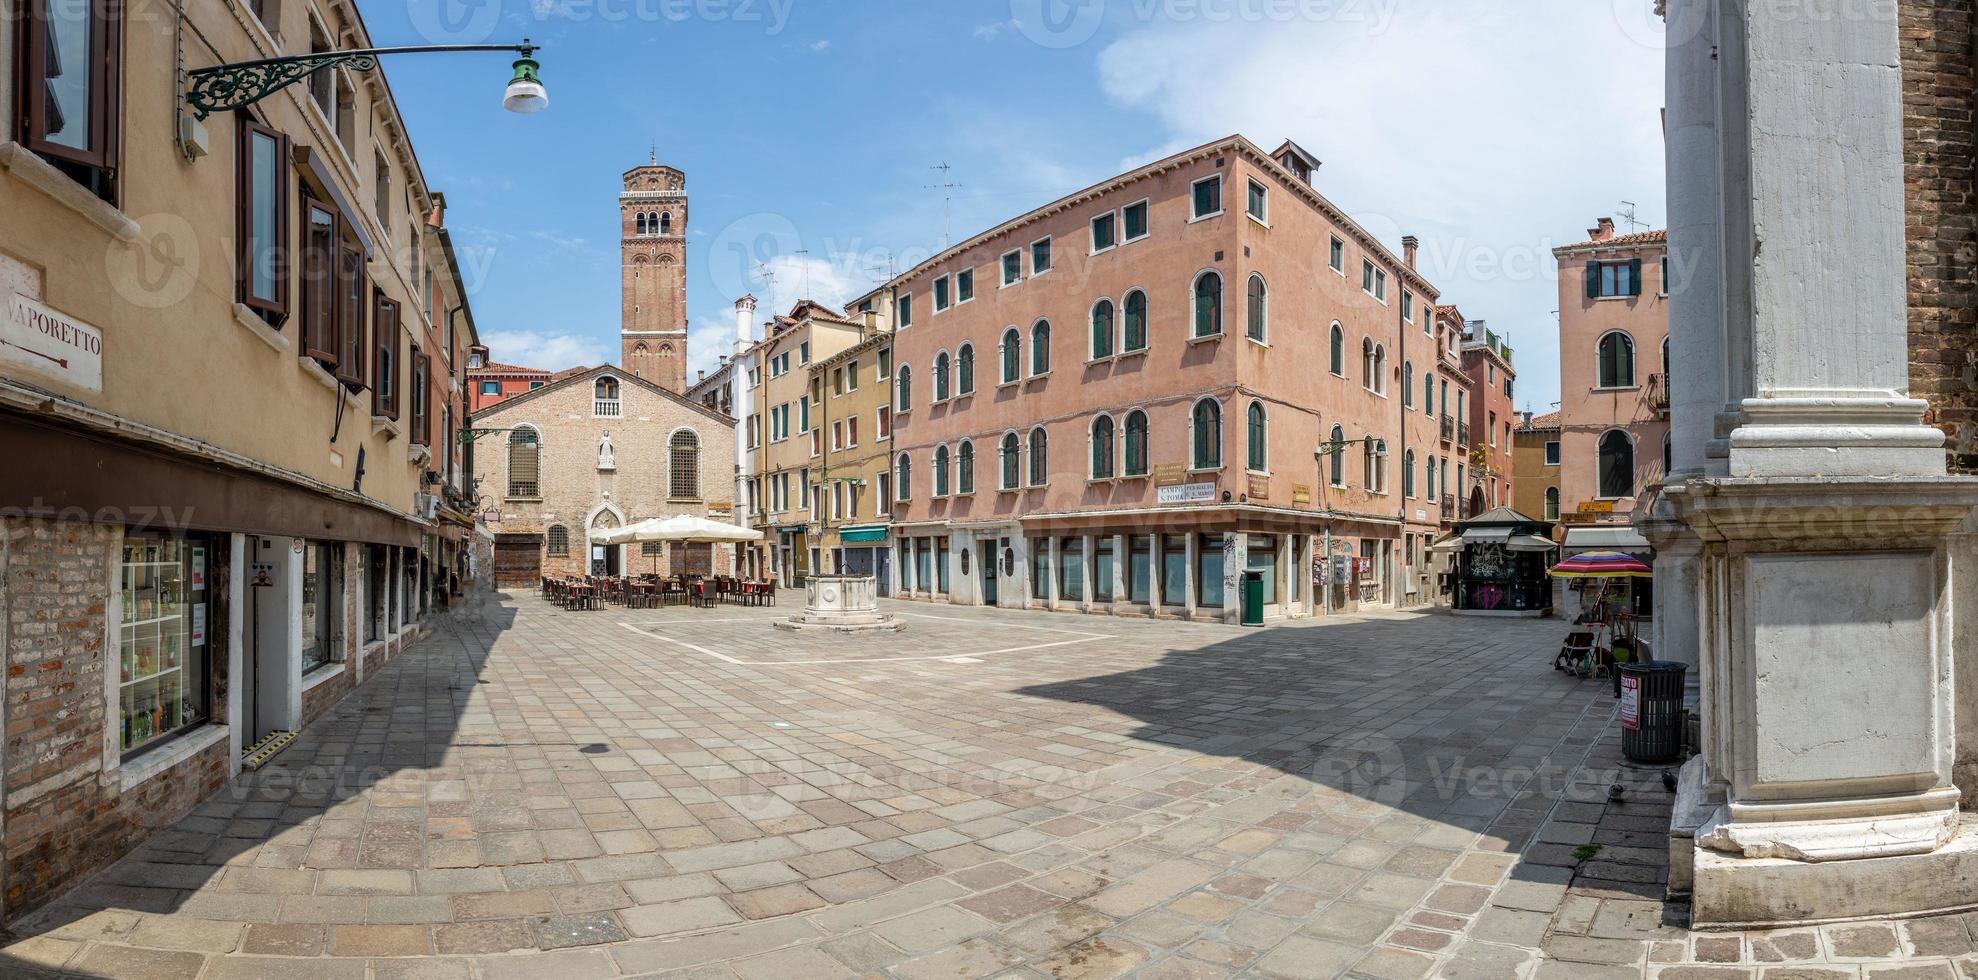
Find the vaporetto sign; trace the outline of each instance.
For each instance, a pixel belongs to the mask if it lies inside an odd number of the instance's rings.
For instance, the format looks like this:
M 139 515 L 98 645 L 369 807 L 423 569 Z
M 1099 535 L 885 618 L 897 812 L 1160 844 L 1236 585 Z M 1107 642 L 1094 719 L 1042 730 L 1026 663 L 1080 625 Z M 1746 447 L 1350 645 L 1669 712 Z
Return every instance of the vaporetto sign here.
M 10 292 L 6 314 L 0 321 L 0 363 L 14 366 L 94 392 L 101 392 L 103 335 L 98 329 L 60 313 L 17 293 Z

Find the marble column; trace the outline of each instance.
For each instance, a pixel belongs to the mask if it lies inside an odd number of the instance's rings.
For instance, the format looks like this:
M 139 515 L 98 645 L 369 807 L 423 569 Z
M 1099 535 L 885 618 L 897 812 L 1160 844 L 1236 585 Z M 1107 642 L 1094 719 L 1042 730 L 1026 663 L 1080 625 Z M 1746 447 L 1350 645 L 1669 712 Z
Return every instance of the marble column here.
M 1958 793 L 1950 777 L 1955 748 L 1949 643 L 1950 535 L 1978 503 L 1978 479 L 1947 477 L 1941 432 L 1923 424 L 1924 402 L 1909 397 L 1901 83 L 1895 5 L 1861 4 L 1814 14 L 1806 5 L 1671 0 L 1672 29 L 1697 12 L 1716 33 L 1714 66 L 1687 44 L 1671 44 L 1671 242 L 1708 241 L 1712 213 L 1721 225 L 1725 259 L 1719 293 L 1726 400 L 1735 403 L 1721 470 L 1679 443 L 1684 477 L 1666 487 L 1667 516 L 1697 535 L 1696 605 L 1704 763 L 1686 768 L 1675 811 L 1701 814 L 1692 831 L 1693 916 L 1700 927 L 1767 924 L 1938 910 L 1978 903 L 1978 846 L 1958 834 Z M 1694 111 L 1711 101 L 1688 86 L 1716 82 L 1721 136 L 1716 184 L 1696 165 Z M 1678 363 L 1697 366 L 1714 332 L 1702 303 L 1681 303 L 1671 316 Z M 1695 435 L 1708 393 L 1685 396 L 1677 378 L 1677 432 Z

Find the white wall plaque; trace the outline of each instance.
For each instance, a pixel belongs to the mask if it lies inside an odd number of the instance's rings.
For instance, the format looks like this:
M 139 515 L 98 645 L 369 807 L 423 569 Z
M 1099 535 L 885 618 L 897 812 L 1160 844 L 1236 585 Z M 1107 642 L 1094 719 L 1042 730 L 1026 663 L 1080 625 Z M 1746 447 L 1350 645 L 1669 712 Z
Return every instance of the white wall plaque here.
M 93 392 L 100 392 L 102 387 L 102 333 L 97 329 L 49 308 L 18 293 L 9 292 L 5 317 L 0 319 L 0 363 L 18 367 Z

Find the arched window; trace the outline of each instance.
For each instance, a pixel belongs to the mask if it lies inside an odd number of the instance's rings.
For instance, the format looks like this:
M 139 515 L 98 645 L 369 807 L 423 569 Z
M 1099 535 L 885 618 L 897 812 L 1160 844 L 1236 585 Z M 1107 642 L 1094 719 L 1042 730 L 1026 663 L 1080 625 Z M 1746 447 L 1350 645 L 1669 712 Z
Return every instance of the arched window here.
M 1370 493 L 1377 492 L 1378 486 L 1376 479 L 1376 444 L 1373 435 L 1367 434 L 1362 441 L 1363 473 L 1363 488 Z
M 896 501 L 905 503 L 911 500 L 911 476 L 912 472 L 911 459 L 909 454 L 902 452 L 897 457 L 895 477 L 895 485 Z
M 898 368 L 896 383 L 897 391 L 895 411 L 903 413 L 911 410 L 912 400 L 912 384 L 910 367 L 903 365 Z
M 647 217 L 645 213 L 640 213 L 635 216 L 635 234 L 638 236 L 645 236 L 648 232 Z
M 1051 327 L 1047 320 L 1039 319 L 1031 329 L 1031 362 L 1030 375 L 1035 376 L 1047 373 L 1050 369 L 1050 355 Z
M 957 356 L 957 396 L 966 396 L 972 394 L 974 390 L 975 359 L 972 344 L 965 343 L 959 348 Z
M 1021 340 L 1020 332 L 1013 325 L 1004 332 L 1000 352 L 1000 382 L 1004 384 L 1014 383 L 1020 379 L 1022 363 Z
M 1109 415 L 1099 415 L 1092 422 L 1090 432 L 1090 448 L 1091 452 L 1090 475 L 1092 479 L 1111 479 L 1114 475 L 1114 453 L 1115 423 Z
M 1148 473 L 1148 419 L 1145 411 L 1135 410 L 1127 415 L 1124 427 L 1124 448 L 1123 467 L 1124 475 L 1131 477 L 1144 476 Z
M 1123 300 L 1123 352 L 1131 353 L 1145 350 L 1147 346 L 1147 295 L 1142 291 L 1137 289 L 1127 293 Z
M 1622 388 L 1635 386 L 1634 352 L 1632 340 L 1625 332 L 1613 331 L 1601 336 L 1597 348 L 1598 372 L 1598 388 Z
M 949 491 L 950 467 L 950 450 L 944 445 L 935 448 L 932 458 L 933 480 L 933 496 L 937 498 L 948 496 Z
M 567 528 L 563 525 L 558 524 L 548 527 L 546 534 L 546 549 L 548 554 L 552 556 L 567 556 L 569 552 L 569 537 Z
M 1248 338 L 1261 343 L 1267 340 L 1267 298 L 1265 281 L 1261 275 L 1253 273 L 1248 282 L 1247 293 L 1247 313 L 1246 328 Z
M 1218 273 L 1210 271 L 1199 275 L 1193 287 L 1194 304 L 1193 336 L 1199 338 L 1216 336 L 1222 334 L 1222 281 Z
M 522 425 L 510 433 L 508 449 L 508 498 L 540 498 L 540 441 L 538 432 L 532 427 Z
M 1626 430 L 1612 429 L 1602 435 L 1598 443 L 1598 495 L 1603 498 L 1620 498 L 1632 496 L 1634 492 L 1634 445 Z
M 1378 492 L 1387 493 L 1386 473 L 1387 445 L 1384 439 L 1375 441 L 1374 462 L 1374 477 L 1373 486 Z
M 964 440 L 960 444 L 957 454 L 957 490 L 960 495 L 972 495 L 974 488 L 974 474 L 975 454 L 972 441 Z
M 1331 428 L 1329 442 L 1330 483 L 1336 487 L 1344 487 L 1344 457 L 1346 442 L 1343 427 L 1337 424 Z
M 1666 335 L 1661 344 L 1661 365 L 1664 375 L 1663 381 L 1666 390 L 1668 382 L 1668 375 L 1671 371 L 1670 352 L 1670 340 Z
M 1560 492 L 1558 487 L 1548 487 L 1545 492 L 1544 499 L 1544 519 L 1548 521 L 1557 521 L 1559 518 Z
M 1339 323 L 1335 322 L 1331 325 L 1330 334 L 1330 370 L 1332 374 L 1345 378 L 1343 329 Z
M 1266 410 L 1261 402 L 1252 401 L 1247 410 L 1246 424 L 1247 444 L 1247 469 L 1257 472 L 1266 472 L 1268 468 L 1267 443 L 1267 421 Z
M 1405 408 L 1413 408 L 1412 362 L 1404 361 L 1402 372 L 1402 403 Z
M 948 399 L 950 394 L 950 357 L 946 351 L 938 353 L 934 363 L 934 388 L 932 398 L 933 402 L 937 404 Z
M 1415 478 L 1416 456 L 1414 450 L 1410 449 L 1404 453 L 1403 491 L 1405 497 L 1412 499 L 1415 495 Z
M 1673 459 L 1671 433 L 1665 433 L 1662 456 L 1663 464 L 1663 473 L 1668 475 L 1673 469 Z
M 1002 490 L 1015 490 L 1020 486 L 1021 468 L 1021 442 L 1016 433 L 1010 432 L 1005 435 L 1001 443 L 999 465 L 1000 480 L 999 485 Z
M 1091 318 L 1090 357 L 1095 360 L 1111 357 L 1114 353 L 1114 306 L 1110 300 L 1101 299 L 1092 307 Z
M 1219 402 L 1212 398 L 1205 398 L 1195 404 L 1192 413 L 1193 468 L 1201 470 L 1219 469 L 1222 465 L 1222 422 Z
M 1374 390 L 1375 376 L 1375 346 L 1370 337 L 1363 337 L 1362 353 L 1363 367 L 1363 387 L 1369 391 Z
M 1046 484 L 1048 476 L 1048 450 L 1046 429 L 1039 427 L 1031 431 L 1028 438 L 1029 466 L 1029 486 L 1040 487 Z
M 1371 387 L 1376 393 L 1385 394 L 1387 377 L 1384 345 L 1377 344 L 1374 349 L 1373 375 Z
M 1425 469 L 1425 497 L 1433 502 L 1437 496 L 1437 458 L 1433 455 L 1429 455 Z
M 671 219 L 670 212 L 662 212 L 659 217 L 658 233 L 662 235 L 671 235 Z
M 700 441 L 698 435 L 690 430 L 680 430 L 673 434 L 669 442 L 669 495 L 671 499 L 690 500 L 699 499 Z
M 595 395 L 598 400 L 616 400 L 619 396 L 619 382 L 613 377 L 600 377 L 595 384 Z

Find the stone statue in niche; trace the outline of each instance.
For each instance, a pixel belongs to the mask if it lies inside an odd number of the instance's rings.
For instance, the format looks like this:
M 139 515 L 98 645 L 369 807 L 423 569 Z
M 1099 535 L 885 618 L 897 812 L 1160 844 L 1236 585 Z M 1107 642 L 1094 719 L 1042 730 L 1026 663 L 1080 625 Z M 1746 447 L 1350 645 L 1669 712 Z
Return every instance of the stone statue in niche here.
M 609 432 L 605 431 L 602 436 L 599 446 L 598 469 L 603 470 L 615 470 L 615 463 L 613 446 Z

